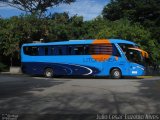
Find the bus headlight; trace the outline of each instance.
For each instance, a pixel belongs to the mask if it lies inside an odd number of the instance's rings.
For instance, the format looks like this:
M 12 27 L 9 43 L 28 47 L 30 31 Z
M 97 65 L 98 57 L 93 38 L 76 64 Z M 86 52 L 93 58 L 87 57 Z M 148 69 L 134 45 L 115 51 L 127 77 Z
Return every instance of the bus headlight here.
M 143 70 L 145 69 L 139 66 L 136 67 L 139 68 L 142 70 Z

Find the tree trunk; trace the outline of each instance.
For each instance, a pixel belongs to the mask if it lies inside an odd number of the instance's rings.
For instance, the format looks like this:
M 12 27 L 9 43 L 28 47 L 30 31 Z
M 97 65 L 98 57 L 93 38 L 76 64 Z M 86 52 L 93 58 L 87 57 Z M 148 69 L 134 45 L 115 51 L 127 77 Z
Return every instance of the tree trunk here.
M 10 62 L 11 68 L 13 66 L 12 61 L 12 55 L 10 58 Z

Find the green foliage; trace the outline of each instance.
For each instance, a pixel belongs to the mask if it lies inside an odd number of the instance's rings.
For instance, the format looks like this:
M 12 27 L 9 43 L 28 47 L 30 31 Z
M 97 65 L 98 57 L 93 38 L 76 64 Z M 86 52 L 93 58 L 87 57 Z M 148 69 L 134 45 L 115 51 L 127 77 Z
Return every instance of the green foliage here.
M 160 16 L 159 10 L 160 12 L 160 6 L 159 8 L 160 2 L 157 0 L 112 0 L 110 3 L 105 6 L 102 12 L 103 17 L 108 19 L 111 20 L 117 20 L 125 17 L 126 18 L 130 20 L 132 20 L 138 22 L 143 22 L 147 20 L 149 20 L 153 21 L 159 19 L 159 14 Z
M 3 54 L 7 56 L 9 56 L 7 55 L 13 56 L 14 52 L 18 51 L 19 49 L 19 42 L 21 39 L 21 33 L 20 35 L 19 31 L 18 22 L 19 24 L 17 17 L 12 17 L 14 18 L 4 20 L 2 21 L 3 20 L 0 21 L 1 23 L 0 35 L 2 47 L 0 48 L 4 51 Z
M 111 20 L 113 21 L 118 20 L 122 18 L 126 18 L 131 21 L 134 22 L 138 22 L 142 25 L 147 29 L 151 31 L 151 33 L 152 37 L 160 43 L 160 39 L 159 41 L 160 35 L 160 8 L 160 4 L 159 0 L 112 0 L 109 4 L 105 6 L 102 12 L 103 17 L 106 19 Z
M 21 42 L 26 42 L 39 41 L 41 39 L 45 38 L 47 35 L 48 29 L 49 23 L 48 25 L 48 20 L 44 18 L 45 19 L 40 19 L 38 18 L 34 15 L 26 15 L 24 16 L 20 16 L 19 19 L 20 20 L 19 25 L 20 30 L 21 28 L 21 32 L 23 35 L 22 34 L 22 39 L 23 41 Z
M 129 25 L 125 26 L 120 26 L 125 24 L 122 23 L 121 25 L 117 24 L 114 24 L 117 26 L 113 29 L 119 30 L 115 34 L 123 32 L 122 33 L 124 34 L 120 36 L 123 38 L 126 38 L 131 39 L 143 46 L 150 54 L 153 60 L 160 59 L 160 54 L 159 56 L 160 50 L 160 46 L 159 48 L 160 40 L 160 15 L 160 4 L 159 0 L 111 0 L 111 2 L 105 6 L 102 12 L 103 18 L 107 20 L 115 21 L 123 20 L 127 19 L 131 21 L 134 25 L 126 23 Z M 136 23 L 140 23 L 140 25 L 139 25 Z M 133 27 L 128 27 L 131 25 Z M 121 30 L 118 28 L 122 28 Z M 129 37 L 132 36 L 131 38 Z
M 5 66 L 4 64 L 0 62 L 0 72 L 4 70 L 6 68 L 6 64 Z
M 22 15 L 18 17 L 14 17 L 7 19 L 0 19 L 0 46 L 1 44 L 0 50 L 5 56 L 9 56 L 14 58 L 18 58 L 17 54 L 20 50 L 21 44 L 26 43 L 34 41 L 38 41 L 42 39 L 46 42 L 51 41 L 57 41 L 73 39 L 89 39 L 108 38 L 112 38 L 125 39 L 133 41 L 140 45 L 142 48 L 149 52 L 153 60 L 156 60 L 158 56 L 157 57 L 159 51 L 158 44 L 152 36 L 151 32 L 142 25 L 139 23 L 131 21 L 125 18 L 113 21 L 107 20 L 101 17 L 97 17 L 96 19 L 89 21 L 83 21 L 83 17 L 75 15 L 76 16 L 69 17 L 68 13 L 64 12 L 66 13 L 56 13 L 46 18 L 38 18 L 37 16 L 33 15 Z
M 137 42 L 142 45 L 143 45 L 144 41 L 142 40 L 149 40 L 151 37 L 150 32 L 143 27 L 143 26 L 138 23 L 132 23 L 128 20 L 127 19 L 123 19 L 115 21 L 112 22 L 112 21 L 105 20 L 101 18 L 94 20 L 85 22 L 84 27 L 89 29 L 86 29 L 87 32 L 86 35 L 87 39 L 88 37 L 97 38 L 115 38 L 131 40 L 132 41 Z

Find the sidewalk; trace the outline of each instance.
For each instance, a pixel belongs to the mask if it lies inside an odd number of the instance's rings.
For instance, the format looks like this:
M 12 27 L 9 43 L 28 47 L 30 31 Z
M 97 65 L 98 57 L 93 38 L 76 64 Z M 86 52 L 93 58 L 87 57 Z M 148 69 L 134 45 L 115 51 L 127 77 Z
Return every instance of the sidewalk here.
M 9 72 L 0 72 L 0 74 L 4 74 L 9 75 L 7 74 L 12 75 L 23 75 L 23 73 L 17 73 L 11 72 L 7 71 Z
M 10 74 L 13 75 L 11 74 L 15 75 L 19 75 L 23 74 L 21 70 L 21 67 L 17 67 L 13 66 L 11 67 L 10 67 L 9 71 L 4 72 L 0 72 L 0 74 Z

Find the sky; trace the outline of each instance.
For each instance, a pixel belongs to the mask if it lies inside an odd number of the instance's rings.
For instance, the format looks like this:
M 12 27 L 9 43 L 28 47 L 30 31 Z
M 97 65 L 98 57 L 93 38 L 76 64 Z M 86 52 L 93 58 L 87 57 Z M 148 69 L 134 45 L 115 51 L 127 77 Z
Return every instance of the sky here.
M 70 16 L 76 15 L 81 16 L 83 16 L 84 20 L 90 20 L 95 18 L 99 15 L 100 15 L 104 7 L 104 6 L 108 4 L 110 0 L 76 0 L 76 2 L 72 3 L 68 5 L 69 4 L 61 4 L 58 6 L 54 6 L 53 8 L 49 8 L 47 11 L 48 15 L 50 13 L 58 12 L 59 13 L 65 12 L 68 12 Z M 24 14 L 24 12 L 12 7 L 6 6 L 2 7 L 0 7 L 0 16 L 4 18 L 8 18 L 12 16 L 17 16 L 21 14 Z

